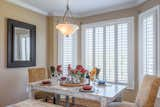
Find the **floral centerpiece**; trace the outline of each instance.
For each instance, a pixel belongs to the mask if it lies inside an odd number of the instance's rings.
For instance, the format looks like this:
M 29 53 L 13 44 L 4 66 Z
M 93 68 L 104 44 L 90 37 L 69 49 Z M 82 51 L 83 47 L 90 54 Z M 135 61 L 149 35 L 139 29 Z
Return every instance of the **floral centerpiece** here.
M 62 65 L 57 65 L 57 67 L 53 66 L 50 66 L 50 69 L 51 77 L 59 76 L 63 74 L 63 72 Z
M 56 70 L 58 75 L 64 74 L 63 73 L 62 65 L 57 65 L 57 69 Z
M 55 75 L 55 67 L 54 66 L 50 66 L 50 69 L 51 77 L 54 77 Z
M 70 64 L 68 66 L 68 75 L 72 77 L 71 78 L 74 84 L 75 83 L 79 83 L 84 81 L 85 76 L 88 71 L 81 65 L 77 65 L 75 69 L 72 68 Z

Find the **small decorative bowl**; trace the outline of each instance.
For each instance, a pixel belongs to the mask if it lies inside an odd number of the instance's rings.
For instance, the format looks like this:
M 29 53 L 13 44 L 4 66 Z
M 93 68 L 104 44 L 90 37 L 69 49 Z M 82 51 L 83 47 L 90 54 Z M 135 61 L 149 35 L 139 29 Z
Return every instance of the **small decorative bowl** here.
M 61 77 L 61 81 L 64 81 L 68 78 L 65 77 Z
M 81 88 L 83 88 L 83 90 L 91 90 L 92 88 L 93 87 L 89 85 L 85 85 Z
M 106 84 L 106 81 L 102 80 L 99 80 L 98 83 L 99 85 L 103 85 Z
M 41 84 L 47 85 L 52 83 L 50 82 L 52 81 L 47 80 L 43 81 L 42 82 Z

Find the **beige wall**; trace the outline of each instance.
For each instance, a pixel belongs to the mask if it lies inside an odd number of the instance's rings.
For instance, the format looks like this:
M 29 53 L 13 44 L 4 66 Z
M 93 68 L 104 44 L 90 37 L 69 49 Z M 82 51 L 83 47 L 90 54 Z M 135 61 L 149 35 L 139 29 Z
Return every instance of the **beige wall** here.
M 4 105 L 14 103 L 20 100 L 21 100 L 25 99 L 28 95 L 26 91 L 27 81 L 27 68 L 23 68 L 9 69 L 6 68 L 6 61 L 7 55 L 6 57 L 7 51 L 7 43 L 6 20 L 8 18 L 10 18 L 21 21 L 36 25 L 37 29 L 36 42 L 37 48 L 36 50 L 37 54 L 36 58 L 37 64 L 37 66 L 46 66 L 47 60 L 46 56 L 47 50 L 47 33 L 47 21 L 46 16 L 41 15 L 25 9 L 11 4 L 7 3 L 2 0 L 0 0 L 0 105 L 3 107 Z

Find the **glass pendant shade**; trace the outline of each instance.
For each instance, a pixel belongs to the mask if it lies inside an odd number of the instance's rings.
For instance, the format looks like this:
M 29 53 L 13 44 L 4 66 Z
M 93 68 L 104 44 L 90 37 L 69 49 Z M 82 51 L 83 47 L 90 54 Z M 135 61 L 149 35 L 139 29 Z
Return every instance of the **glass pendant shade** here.
M 72 22 L 66 19 L 72 18 L 71 17 L 71 12 L 69 8 L 69 0 L 67 0 L 67 3 L 66 10 L 63 17 L 63 23 L 60 23 L 56 25 L 56 29 L 62 33 L 63 35 L 68 37 L 69 36 L 70 36 L 79 29 L 79 26 L 75 24 L 71 23 Z
M 77 25 L 73 24 L 63 23 L 65 24 L 60 24 L 56 25 L 56 29 L 58 29 L 63 35 L 68 37 L 69 36 L 73 34 L 73 33 L 79 29 L 79 27 Z

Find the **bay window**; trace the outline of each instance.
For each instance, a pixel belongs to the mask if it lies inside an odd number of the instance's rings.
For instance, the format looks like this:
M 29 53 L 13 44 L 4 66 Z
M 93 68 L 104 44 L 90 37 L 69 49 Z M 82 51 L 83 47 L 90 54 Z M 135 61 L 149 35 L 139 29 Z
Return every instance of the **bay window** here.
M 87 68 L 91 68 L 96 67 L 101 69 L 100 76 L 99 74 L 99 79 L 102 79 L 108 81 L 106 82 L 125 84 L 129 86 L 129 88 L 133 88 L 134 86 L 134 58 L 133 59 L 134 55 L 133 49 L 134 51 L 133 44 L 133 19 L 131 16 L 130 18 L 126 18 L 109 21 L 105 22 L 101 22 L 90 24 L 82 25 L 82 57 L 83 63 Z

